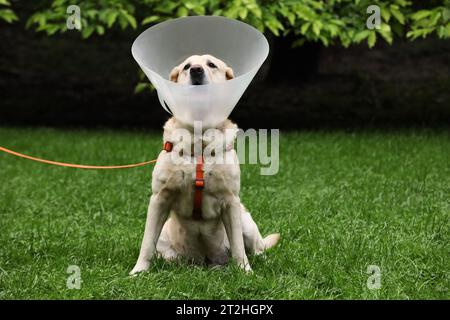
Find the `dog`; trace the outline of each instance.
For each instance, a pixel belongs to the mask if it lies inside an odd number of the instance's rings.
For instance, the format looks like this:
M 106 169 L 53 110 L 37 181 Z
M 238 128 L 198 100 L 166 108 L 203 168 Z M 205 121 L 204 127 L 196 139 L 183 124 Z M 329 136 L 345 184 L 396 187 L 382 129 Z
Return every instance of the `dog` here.
M 152 259 L 157 254 L 170 261 L 180 258 L 185 258 L 195 263 L 213 265 L 225 265 L 232 257 L 244 271 L 253 272 L 248 261 L 247 254 L 259 254 L 277 244 L 281 236 L 276 233 L 263 238 L 250 214 L 240 201 L 240 171 L 238 158 L 233 146 L 238 130 L 237 125 L 228 119 L 214 129 L 216 133 L 213 138 L 202 136 L 200 144 L 213 144 L 232 160 L 229 164 L 209 162 L 206 155 L 204 165 L 204 187 L 202 191 L 201 212 L 201 220 L 193 219 L 196 169 L 195 162 L 177 164 L 172 161 L 172 153 L 178 150 L 193 149 L 192 145 L 181 145 L 186 142 L 175 140 L 172 134 L 178 129 L 185 129 L 193 136 L 193 128 L 172 117 L 164 125 L 164 142 L 170 142 L 174 150 L 163 150 L 159 155 L 152 176 L 152 193 L 148 209 L 144 234 L 138 259 L 130 275 L 148 270 Z M 234 78 L 233 70 L 222 61 L 211 55 L 192 55 L 170 72 L 170 80 L 181 85 L 204 85 L 210 83 L 220 83 Z

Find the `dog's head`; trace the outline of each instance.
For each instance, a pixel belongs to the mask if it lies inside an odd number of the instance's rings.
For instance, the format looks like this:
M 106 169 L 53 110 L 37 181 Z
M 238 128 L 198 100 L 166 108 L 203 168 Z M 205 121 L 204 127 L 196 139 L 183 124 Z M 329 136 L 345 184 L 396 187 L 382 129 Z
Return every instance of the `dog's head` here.
M 210 55 L 193 55 L 188 58 L 178 66 L 174 67 L 170 74 L 170 80 L 181 84 L 192 85 L 202 85 L 210 83 L 220 83 L 230 79 L 234 78 L 233 70 L 229 67 L 221 60 Z

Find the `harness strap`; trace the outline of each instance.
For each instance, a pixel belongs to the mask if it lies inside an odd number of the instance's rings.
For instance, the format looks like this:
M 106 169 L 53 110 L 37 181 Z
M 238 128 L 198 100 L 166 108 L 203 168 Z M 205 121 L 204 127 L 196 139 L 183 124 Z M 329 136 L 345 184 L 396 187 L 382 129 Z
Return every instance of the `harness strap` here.
M 202 218 L 202 213 L 201 209 L 202 205 L 202 193 L 204 186 L 204 180 L 203 159 L 203 155 L 199 155 L 201 156 L 197 156 L 196 171 L 195 187 L 194 200 L 193 219 L 196 220 L 201 220 Z
M 196 172 L 194 198 L 194 205 L 193 212 L 192 216 L 194 220 L 202 220 L 202 193 L 204 186 L 204 170 L 203 166 L 204 162 L 203 159 L 203 155 L 201 155 L 196 157 Z M 165 142 L 163 146 L 163 150 L 167 152 L 171 152 L 173 148 L 173 142 Z

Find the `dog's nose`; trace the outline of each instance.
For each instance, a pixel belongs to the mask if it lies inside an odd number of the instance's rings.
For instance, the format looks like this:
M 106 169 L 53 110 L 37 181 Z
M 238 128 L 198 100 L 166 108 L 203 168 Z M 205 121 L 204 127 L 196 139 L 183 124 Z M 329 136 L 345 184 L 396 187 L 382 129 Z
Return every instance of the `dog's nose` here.
M 202 75 L 204 74 L 204 70 L 201 66 L 197 65 L 195 65 L 190 68 L 190 75 L 193 76 L 197 76 L 197 77 Z

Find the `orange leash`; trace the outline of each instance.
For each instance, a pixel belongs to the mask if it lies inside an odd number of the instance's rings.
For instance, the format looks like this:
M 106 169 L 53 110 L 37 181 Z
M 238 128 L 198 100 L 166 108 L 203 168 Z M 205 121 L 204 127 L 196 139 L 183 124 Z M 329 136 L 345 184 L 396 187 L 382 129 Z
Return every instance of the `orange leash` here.
M 152 160 L 144 162 L 133 164 L 113 166 L 100 166 L 86 165 L 74 164 L 62 162 L 55 161 L 34 157 L 20 153 L 14 151 L 0 146 L 0 151 L 19 157 L 43 163 L 66 167 L 85 169 L 116 169 L 129 168 L 143 166 L 148 164 L 157 162 L 157 160 Z M 204 182 L 203 155 L 197 157 L 194 199 L 193 220 L 202 220 L 202 193 L 204 186 Z M 171 152 L 173 148 L 173 144 L 170 142 L 165 142 L 163 146 L 163 150 L 167 152 Z
M 142 166 L 152 163 L 154 163 L 158 160 L 152 160 L 144 162 L 133 164 L 124 165 L 110 166 L 102 166 L 86 165 L 74 164 L 62 162 L 48 160 L 30 156 L 20 153 L 4 148 L 0 146 L 0 151 L 23 158 L 43 163 L 45 163 L 65 167 L 77 168 L 84 169 L 115 169 L 130 168 Z

